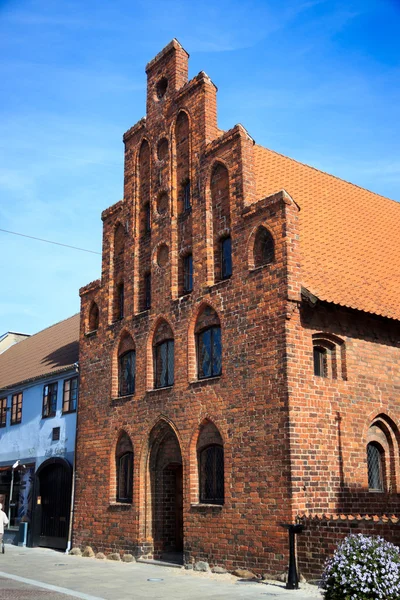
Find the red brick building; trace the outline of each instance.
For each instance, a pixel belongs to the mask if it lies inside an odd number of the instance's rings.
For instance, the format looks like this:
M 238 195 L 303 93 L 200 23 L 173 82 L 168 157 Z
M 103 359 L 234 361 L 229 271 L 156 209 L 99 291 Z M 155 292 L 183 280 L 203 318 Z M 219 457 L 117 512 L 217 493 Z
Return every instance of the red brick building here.
M 400 468 L 399 282 L 400 250 L 399 238 L 400 204 L 256 145 L 241 124 L 224 133 L 217 126 L 216 87 L 203 71 L 188 82 L 188 54 L 175 39 L 147 65 L 147 115 L 125 134 L 124 199 L 104 211 L 102 278 L 81 289 L 80 399 L 76 474 L 75 543 L 104 551 L 117 550 L 143 556 L 163 557 L 183 551 L 185 562 L 201 559 L 228 567 L 247 566 L 259 573 L 281 571 L 287 566 L 287 534 L 280 524 L 302 522 L 305 530 L 298 538 L 299 565 L 305 574 L 317 573 L 324 557 L 347 531 L 376 530 L 400 542 L 397 520 L 389 516 L 399 514 Z

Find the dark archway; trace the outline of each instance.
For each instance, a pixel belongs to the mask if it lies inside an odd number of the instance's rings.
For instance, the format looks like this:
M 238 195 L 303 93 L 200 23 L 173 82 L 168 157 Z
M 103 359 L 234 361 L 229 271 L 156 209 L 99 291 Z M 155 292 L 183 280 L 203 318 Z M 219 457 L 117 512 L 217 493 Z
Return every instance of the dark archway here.
M 150 435 L 150 458 L 149 465 L 150 469 L 151 507 L 152 513 L 151 517 L 154 548 L 154 558 L 174 562 L 182 562 L 183 558 L 183 490 L 182 457 L 178 439 L 172 427 L 165 421 L 160 421 L 153 429 Z
M 35 498 L 33 514 L 33 532 L 32 545 L 65 550 L 67 546 L 70 516 L 71 500 L 72 470 L 71 466 L 66 460 L 59 458 L 52 458 L 40 465 L 35 475 Z

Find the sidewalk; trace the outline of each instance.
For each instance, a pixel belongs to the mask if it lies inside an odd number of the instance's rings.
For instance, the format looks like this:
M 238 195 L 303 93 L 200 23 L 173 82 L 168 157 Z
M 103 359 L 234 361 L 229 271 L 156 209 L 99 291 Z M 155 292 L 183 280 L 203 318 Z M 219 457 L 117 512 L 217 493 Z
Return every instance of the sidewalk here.
M 278 582 L 242 583 L 230 574 L 220 575 L 193 572 L 184 569 L 139 563 L 124 563 L 71 556 L 53 550 L 40 548 L 23 548 L 7 545 L 5 554 L 0 554 L 0 600 L 42 600 L 66 600 L 70 597 L 86 600 L 226 600 L 265 600 L 269 599 L 288 600 L 321 600 L 322 596 L 316 587 L 308 584 L 301 584 L 301 589 L 290 591 L 285 589 L 284 584 Z

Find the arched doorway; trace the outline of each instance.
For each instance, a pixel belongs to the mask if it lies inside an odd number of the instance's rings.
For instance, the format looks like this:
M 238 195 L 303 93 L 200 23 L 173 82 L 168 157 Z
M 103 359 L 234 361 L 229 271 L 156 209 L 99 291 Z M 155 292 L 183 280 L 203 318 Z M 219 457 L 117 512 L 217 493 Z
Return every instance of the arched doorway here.
M 149 465 L 151 504 L 151 521 L 154 550 L 154 558 L 175 562 L 182 562 L 183 558 L 183 491 L 182 458 L 179 442 L 173 429 L 166 421 L 162 421 L 155 426 L 150 435 L 150 454 Z
M 65 550 L 67 546 L 70 516 L 72 473 L 72 469 L 69 463 L 63 459 L 53 458 L 41 464 L 36 473 L 35 488 L 35 501 L 33 519 L 33 546 L 47 547 Z

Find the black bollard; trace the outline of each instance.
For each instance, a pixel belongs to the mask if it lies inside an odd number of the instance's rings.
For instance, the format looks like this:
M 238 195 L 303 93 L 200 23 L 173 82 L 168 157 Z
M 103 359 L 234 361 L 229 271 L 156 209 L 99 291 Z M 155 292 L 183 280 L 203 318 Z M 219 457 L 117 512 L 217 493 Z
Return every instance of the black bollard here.
M 295 543 L 295 535 L 303 530 L 303 525 L 299 524 L 281 524 L 288 530 L 289 536 L 289 556 L 288 579 L 286 585 L 286 589 L 298 589 L 298 583 L 299 583 L 297 570 L 296 566 Z

